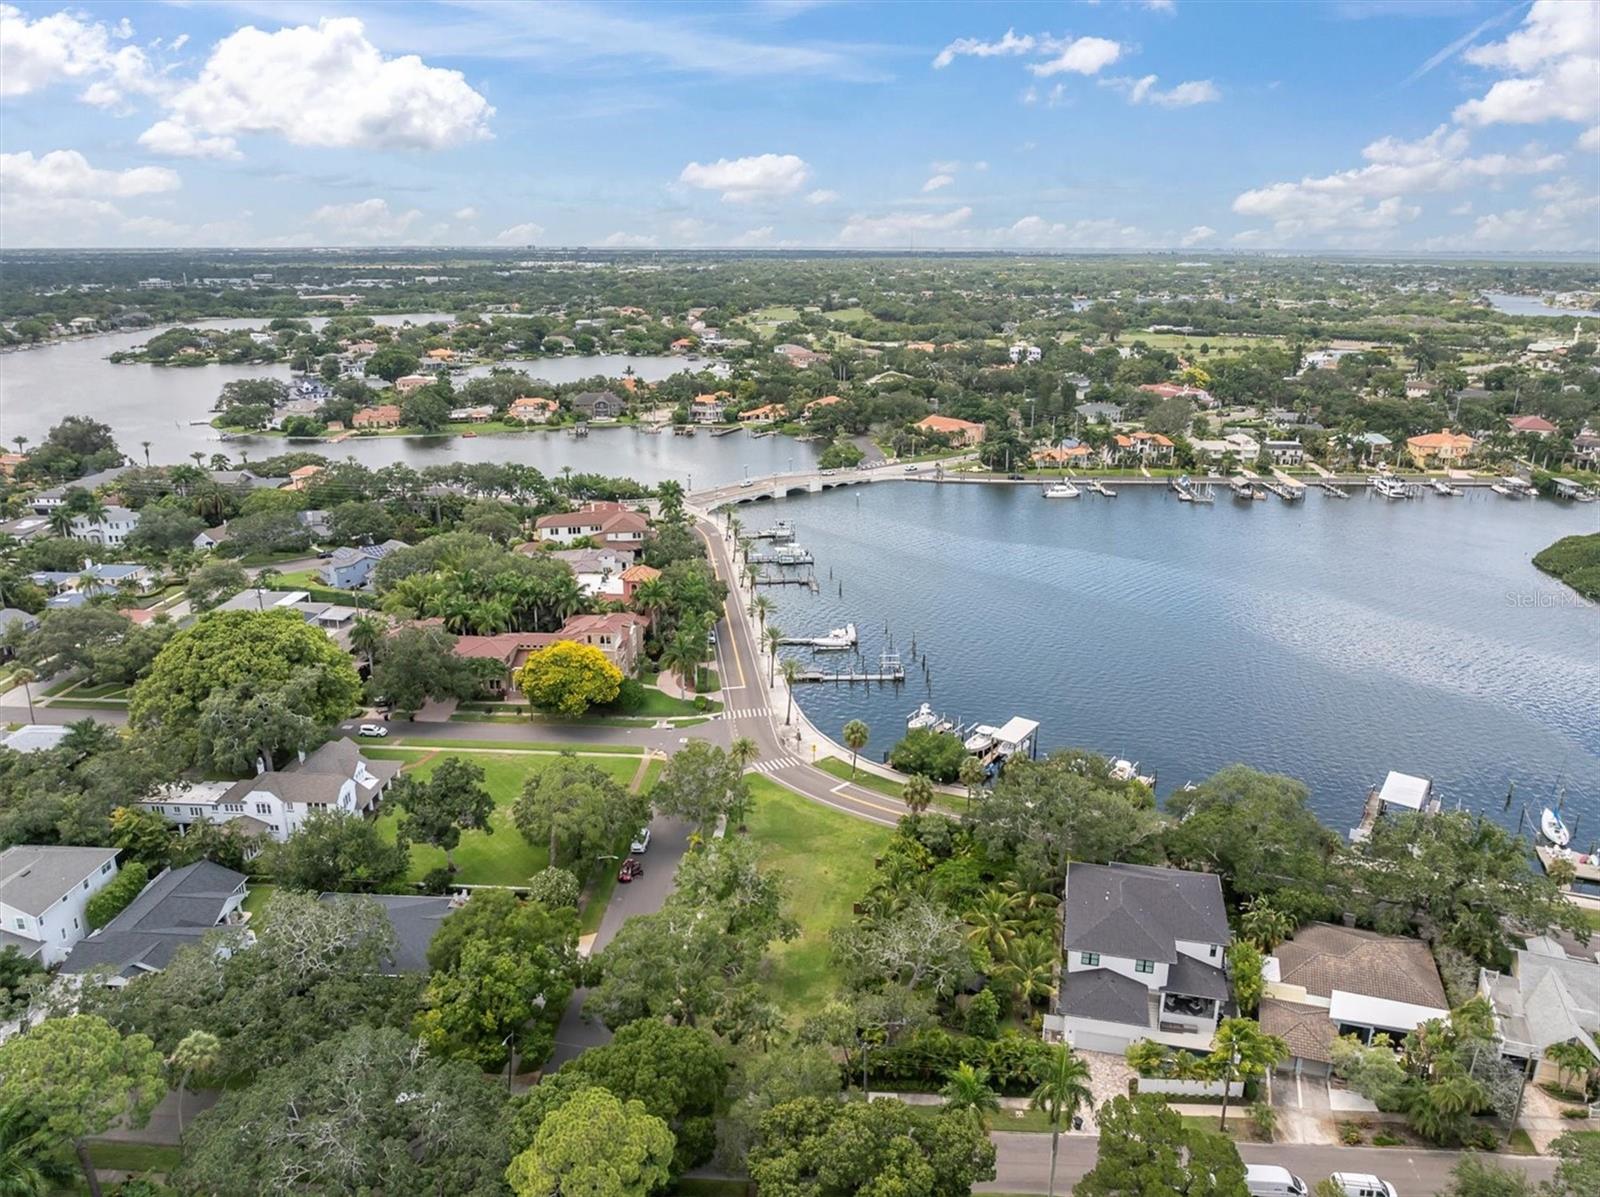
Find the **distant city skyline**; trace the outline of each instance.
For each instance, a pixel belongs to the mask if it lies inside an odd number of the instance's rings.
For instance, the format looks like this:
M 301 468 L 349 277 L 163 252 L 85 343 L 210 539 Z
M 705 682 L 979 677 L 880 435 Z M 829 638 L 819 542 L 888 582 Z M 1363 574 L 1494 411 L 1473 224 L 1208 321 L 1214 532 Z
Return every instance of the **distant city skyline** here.
M 1540 0 L 1530 5 L 1462 0 L 1224 4 L 1171 0 L 1120 3 L 855 5 L 814 0 L 758 0 L 727 4 L 324 4 L 238 0 L 210 5 L 0 3 L 0 247 L 519 245 L 631 248 L 1146 249 L 1491 253 L 1600 251 L 1600 0 Z

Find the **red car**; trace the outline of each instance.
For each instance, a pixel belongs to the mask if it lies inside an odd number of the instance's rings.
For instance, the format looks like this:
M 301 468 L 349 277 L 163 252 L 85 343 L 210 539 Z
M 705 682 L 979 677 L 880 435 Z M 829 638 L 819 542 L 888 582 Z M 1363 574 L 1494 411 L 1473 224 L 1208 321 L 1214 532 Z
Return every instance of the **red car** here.
M 631 856 L 625 859 L 619 870 L 618 881 L 622 883 L 628 883 L 638 877 L 642 876 L 644 872 L 644 864 Z

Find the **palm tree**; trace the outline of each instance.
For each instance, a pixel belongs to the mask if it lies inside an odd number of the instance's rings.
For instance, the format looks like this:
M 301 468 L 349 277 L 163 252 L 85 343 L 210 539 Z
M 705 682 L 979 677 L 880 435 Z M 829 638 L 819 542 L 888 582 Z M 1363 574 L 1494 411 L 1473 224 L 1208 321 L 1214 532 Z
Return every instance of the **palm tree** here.
M 1295 921 L 1291 915 L 1274 907 L 1264 898 L 1257 897 L 1247 900 L 1240 918 L 1240 926 L 1245 938 L 1264 953 L 1270 952 L 1295 932 L 1296 926 Z
M 1225 1131 L 1228 1108 L 1228 1088 L 1235 1081 L 1263 1074 L 1289 1055 L 1289 1049 L 1282 1038 L 1263 1032 L 1256 1021 L 1243 1018 L 1225 1018 L 1219 1025 L 1213 1040 L 1213 1049 L 1209 1061 L 1224 1086 L 1219 1128 Z
M 222 1045 L 216 1035 L 203 1030 L 193 1030 L 184 1036 L 177 1044 L 168 1062 L 169 1067 L 177 1071 L 179 1077 L 177 1106 L 178 1128 L 181 1142 L 184 1125 L 183 1102 L 187 1084 L 195 1074 L 203 1076 L 217 1068 L 222 1058 Z
M 948 1076 L 945 1084 L 940 1091 L 947 1109 L 970 1111 L 985 1132 L 989 1127 L 989 1115 L 1000 1110 L 999 1097 L 989 1085 L 989 1072 L 987 1068 L 975 1067 L 967 1062 L 960 1062 Z
M 386 634 L 386 626 L 383 620 L 372 614 L 364 614 L 356 617 L 352 624 L 349 638 L 352 649 L 365 655 L 369 676 L 375 664 L 375 653 L 385 640 Z
M 666 586 L 660 578 L 652 578 L 638 584 L 633 593 L 632 604 L 637 611 L 652 616 L 653 621 L 656 614 L 671 605 L 671 597 Z
M 148 440 L 140 441 L 142 447 L 147 469 L 150 467 L 150 451 L 152 442 Z
M 1170 1054 L 1168 1047 L 1146 1038 L 1130 1044 L 1125 1052 L 1125 1061 L 1139 1076 L 1155 1076 L 1167 1065 Z
M 64 505 L 53 508 L 48 517 L 48 525 L 53 536 L 61 538 L 66 538 L 70 536 L 76 516 Z
M 706 652 L 706 641 L 704 635 L 696 636 L 693 628 L 682 628 L 664 648 L 660 660 L 661 665 L 678 676 L 685 689 L 693 690 L 697 672 Z
M 194 461 L 196 469 L 201 469 L 205 458 L 205 454 L 199 451 L 195 451 L 188 455 Z
M 29 442 L 28 436 L 20 435 L 11 439 L 17 446 L 18 453 L 23 455 L 25 445 Z
M 912 774 L 903 786 L 902 797 L 908 809 L 915 813 L 919 814 L 926 810 L 933 802 L 935 795 L 933 784 L 924 774 Z
M 0 1108 L 0 1197 L 42 1197 L 60 1191 L 70 1191 L 75 1171 L 58 1149 L 58 1141 L 48 1131 L 45 1118 L 18 1099 Z
M 1030 1097 L 1030 1108 L 1044 1112 L 1051 1128 L 1051 1164 L 1047 1192 L 1049 1197 L 1054 1197 L 1058 1142 L 1063 1124 L 1070 1124 L 1080 1107 L 1092 1103 L 1089 1069 L 1086 1062 L 1066 1045 L 1049 1048 L 1049 1060 L 1042 1066 L 1035 1065 L 1035 1075 L 1040 1081 Z
M 764 629 L 767 615 L 774 609 L 774 602 L 766 595 L 757 595 L 751 599 L 748 610 L 750 614 L 758 618 L 760 629 Z
M 986 776 L 984 765 L 976 756 L 968 755 L 963 758 L 959 770 L 959 780 L 967 789 L 967 807 L 970 812 L 972 803 L 981 789 Z
M 760 575 L 760 566 L 747 563 L 744 567 L 744 575 L 747 583 L 753 591 L 756 582 Z
M 842 730 L 842 734 L 845 745 L 850 749 L 852 754 L 851 765 L 851 778 L 855 777 L 858 753 L 868 742 L 870 735 L 870 729 L 866 723 L 858 719 L 853 719 L 845 724 Z
M 787 698 L 785 726 L 790 725 L 792 718 L 793 696 L 793 685 L 799 673 L 799 664 L 792 659 L 784 659 L 782 666 L 782 673 L 785 679 Z
M 728 756 L 742 772 L 759 756 L 759 747 L 752 738 L 745 736 L 734 738 L 727 751 Z
M 775 682 L 775 673 L 778 651 L 784 637 L 783 631 L 775 625 L 764 628 L 763 635 L 770 655 L 769 668 L 769 689 Z
M 37 676 L 33 670 L 24 666 L 17 669 L 12 674 L 13 680 L 24 688 L 26 698 L 29 711 L 29 722 L 33 723 L 35 719 L 34 709 L 31 696 L 31 684 L 37 680 Z
M 1057 988 L 1055 981 L 1056 953 L 1049 941 L 1035 936 L 1025 936 L 1014 940 L 1010 946 L 1002 973 L 1011 986 L 1017 1000 L 1025 1006 L 1029 1006 L 1054 994 Z
M 963 917 L 969 928 L 967 936 L 969 942 L 983 946 L 994 960 L 1005 960 L 1010 945 L 1020 931 L 1020 924 L 1016 914 L 1017 907 L 1014 897 L 997 890 L 988 890 L 976 900 L 975 904 Z

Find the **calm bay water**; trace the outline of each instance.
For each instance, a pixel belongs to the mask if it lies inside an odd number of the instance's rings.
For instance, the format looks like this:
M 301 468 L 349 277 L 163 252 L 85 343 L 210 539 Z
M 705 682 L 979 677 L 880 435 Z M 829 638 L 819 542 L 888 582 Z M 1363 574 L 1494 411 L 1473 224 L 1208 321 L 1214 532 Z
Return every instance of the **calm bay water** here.
M 618 430 L 577 442 L 547 434 L 469 438 L 360 438 L 327 447 L 269 437 L 237 437 L 225 441 L 209 424 L 212 406 L 224 383 L 238 379 L 292 377 L 287 365 L 164 367 L 139 364 L 111 365 L 108 355 L 146 343 L 160 328 L 64 342 L 0 356 L 0 435 L 7 443 L 20 434 L 36 442 L 65 414 L 88 414 L 111 425 L 123 449 L 138 460 L 148 439 L 153 462 L 180 462 L 196 451 L 259 459 L 303 447 L 376 467 L 401 461 L 416 467 L 460 461 L 521 461 L 550 471 L 570 463 L 576 470 L 634 474 L 644 482 L 683 476 L 703 467 L 702 483 L 732 481 L 748 465 L 752 473 L 772 472 L 792 456 L 797 463 L 811 460 L 812 450 L 778 438 L 750 440 L 742 434 L 705 443 L 709 438 L 648 437 Z M 567 383 L 598 375 L 620 378 L 627 367 L 647 382 L 708 364 L 667 356 L 589 355 L 500 363 L 551 383 Z M 378 323 L 394 325 L 452 319 L 443 312 L 374 317 Z M 220 319 L 194 322 L 193 327 L 240 328 L 265 326 L 261 319 Z M 489 373 L 488 365 L 468 368 L 468 377 Z M 624 467 L 636 457 L 640 464 L 637 472 Z
M 906 715 L 924 700 L 959 721 L 999 724 L 1015 713 L 1041 721 L 1041 747 L 1083 746 L 1132 758 L 1158 770 L 1161 794 L 1237 761 L 1302 778 L 1320 817 L 1342 831 L 1355 820 L 1366 787 L 1392 769 L 1433 777 L 1444 799 L 1515 824 L 1520 803 L 1537 809 L 1564 785 L 1581 843 L 1600 838 L 1600 611 L 1531 567 L 1531 555 L 1561 535 L 1600 530 L 1598 508 L 1510 501 L 1488 493 L 1394 504 L 1359 494 L 1342 503 L 1314 494 L 1292 507 L 1275 500 L 1242 505 L 1224 495 L 1210 508 L 1185 506 L 1158 488 L 1124 486 L 1118 498 L 1045 501 L 1033 487 L 964 487 L 901 483 L 848 489 L 739 511 L 747 529 L 783 516 L 796 521 L 799 542 L 815 552 L 821 592 L 768 587 L 779 607 L 770 620 L 792 634 L 813 635 L 854 620 L 862 636 L 859 662 L 871 666 L 889 642 L 909 658 L 904 686 L 803 685 L 797 696 L 810 717 L 836 739 L 844 722 L 860 717 L 873 729 L 868 753 L 879 757 L 903 732 Z M 847 664 L 845 654 L 816 654 L 824 669 Z M 1508 816 L 1501 809 L 1512 780 L 1519 796 Z M 909 660 L 912 637 L 928 668 Z
M 1583 309 L 1550 305 L 1540 296 L 1493 292 L 1487 292 L 1484 297 L 1497 312 L 1517 316 L 1553 316 L 1599 318 L 1600 312 Z

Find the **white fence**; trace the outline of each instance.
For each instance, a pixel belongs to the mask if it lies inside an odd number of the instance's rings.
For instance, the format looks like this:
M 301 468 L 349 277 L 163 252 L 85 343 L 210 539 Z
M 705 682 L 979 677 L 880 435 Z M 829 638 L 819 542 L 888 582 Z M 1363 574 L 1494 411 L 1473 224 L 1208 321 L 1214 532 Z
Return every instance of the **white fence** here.
M 1223 1094 L 1223 1083 L 1219 1081 L 1187 1080 L 1136 1077 L 1136 1085 L 1138 1092 L 1159 1094 L 1171 1097 L 1190 1097 L 1221 1098 Z M 1242 1096 L 1244 1092 L 1243 1082 L 1234 1081 L 1228 1087 L 1228 1096 L 1232 1098 Z

